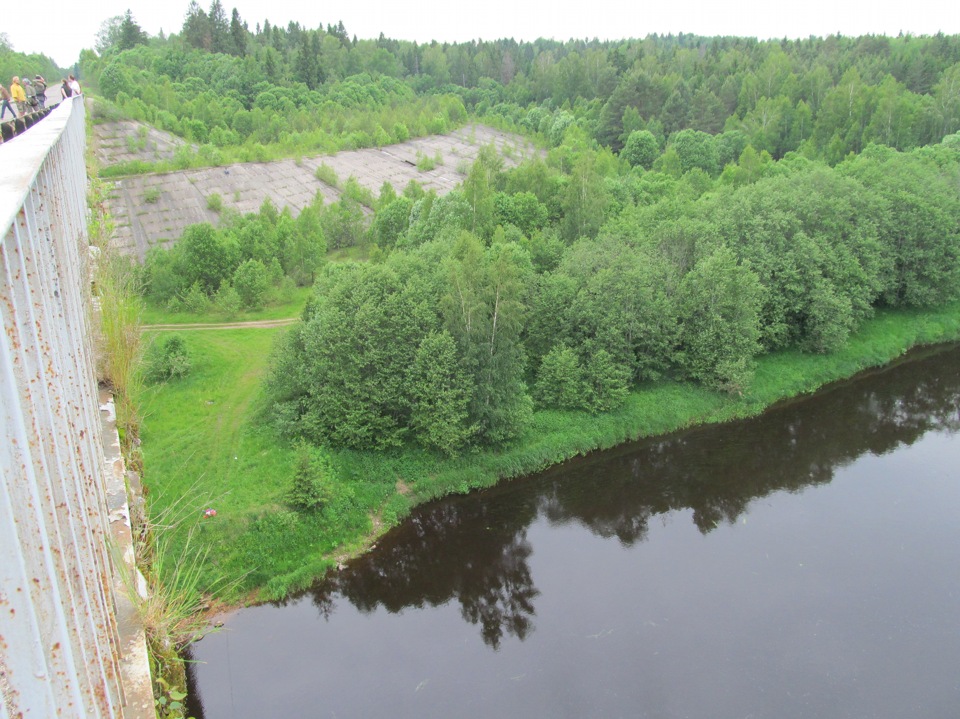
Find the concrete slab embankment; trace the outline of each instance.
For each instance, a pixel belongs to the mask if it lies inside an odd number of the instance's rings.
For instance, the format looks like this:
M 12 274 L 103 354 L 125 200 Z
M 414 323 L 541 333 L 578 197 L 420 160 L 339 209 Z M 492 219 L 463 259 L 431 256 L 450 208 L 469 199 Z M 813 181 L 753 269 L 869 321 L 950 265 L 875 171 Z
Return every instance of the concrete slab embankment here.
M 482 147 L 493 144 L 509 167 L 540 152 L 527 139 L 480 125 L 471 125 L 446 135 L 420 138 L 396 145 L 337 153 L 333 155 L 263 163 L 251 163 L 151 175 L 133 176 L 118 181 L 107 203 L 117 227 L 115 243 L 122 252 L 141 258 L 155 245 L 167 246 L 178 239 L 188 225 L 204 222 L 218 223 L 220 215 L 208 207 L 208 197 L 219 195 L 223 207 L 242 213 L 256 212 L 267 197 L 279 208 L 289 207 L 295 216 L 320 193 L 327 203 L 339 200 L 340 190 L 317 179 L 316 170 L 323 164 L 333 169 L 342 185 L 351 176 L 376 195 L 385 181 L 390 183 L 399 193 L 412 179 L 442 194 L 460 185 Z M 119 127 L 98 129 L 97 151 L 103 164 L 141 158 L 152 162 L 166 152 L 174 153 L 178 140 L 148 139 L 164 133 L 152 130 L 145 133 L 137 123 L 118 123 Z M 433 169 L 426 171 L 416 168 L 423 157 L 440 160 Z M 141 151 L 137 142 L 148 137 Z M 133 137 L 130 142 L 115 137 Z

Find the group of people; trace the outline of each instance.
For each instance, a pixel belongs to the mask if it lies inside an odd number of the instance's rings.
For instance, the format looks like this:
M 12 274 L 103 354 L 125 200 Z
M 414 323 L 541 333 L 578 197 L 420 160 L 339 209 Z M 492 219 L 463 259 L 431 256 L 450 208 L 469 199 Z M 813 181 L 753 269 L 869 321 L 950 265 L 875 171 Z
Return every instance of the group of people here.
M 32 81 L 28 78 L 13 77 L 9 89 L 0 84 L 0 99 L 2 103 L 0 110 L 0 121 L 5 119 L 8 109 L 14 119 L 44 107 L 46 100 L 47 81 L 38 73 Z M 61 84 L 61 97 L 65 99 L 82 93 L 80 85 L 72 73 L 68 78 L 63 78 Z

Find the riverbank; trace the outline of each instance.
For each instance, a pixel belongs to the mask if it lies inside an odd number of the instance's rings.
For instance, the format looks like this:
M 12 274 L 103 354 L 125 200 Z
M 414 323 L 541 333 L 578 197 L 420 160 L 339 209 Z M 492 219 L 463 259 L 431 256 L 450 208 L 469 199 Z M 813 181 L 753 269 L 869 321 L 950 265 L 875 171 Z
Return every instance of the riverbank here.
M 828 384 L 895 360 L 913 347 L 960 340 L 960 303 L 936 312 L 880 311 L 842 351 L 827 356 L 787 352 L 761 357 L 752 387 L 741 396 L 728 396 L 686 384 L 667 382 L 637 388 L 619 411 L 597 416 L 579 412 L 539 412 L 521 441 L 497 451 L 477 451 L 450 459 L 416 449 L 386 453 L 342 451 L 328 457 L 337 482 L 334 494 L 320 513 L 295 512 L 284 501 L 295 470 L 295 452 L 260 422 L 261 401 L 259 388 L 274 337 L 282 328 L 185 332 L 184 339 L 193 360 L 193 371 L 183 380 L 149 388 L 144 398 L 143 449 L 153 514 L 180 515 L 174 533 L 178 546 L 202 547 L 204 589 L 227 585 L 236 588 L 221 598 L 231 602 L 277 599 L 306 586 L 330 568 L 371 547 L 378 537 L 401 520 L 413 506 L 450 493 L 465 492 L 529 474 L 574 457 L 643 437 L 665 434 L 698 424 L 721 422 L 757 415 L 775 403 L 812 392 Z M 216 516 L 204 517 L 205 509 L 216 509 Z

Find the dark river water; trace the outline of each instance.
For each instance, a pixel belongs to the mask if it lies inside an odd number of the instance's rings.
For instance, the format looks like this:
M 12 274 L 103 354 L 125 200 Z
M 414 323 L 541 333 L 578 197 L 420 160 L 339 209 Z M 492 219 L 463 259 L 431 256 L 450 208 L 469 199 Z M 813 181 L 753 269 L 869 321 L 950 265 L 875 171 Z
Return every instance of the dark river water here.
M 340 574 L 282 605 L 264 605 L 234 613 L 223 629 L 193 646 L 192 691 L 196 719 L 287 717 L 472 717 L 843 718 L 960 718 L 960 348 L 939 348 L 774 409 L 754 420 L 698 429 L 601 453 L 494 489 L 425 505 Z

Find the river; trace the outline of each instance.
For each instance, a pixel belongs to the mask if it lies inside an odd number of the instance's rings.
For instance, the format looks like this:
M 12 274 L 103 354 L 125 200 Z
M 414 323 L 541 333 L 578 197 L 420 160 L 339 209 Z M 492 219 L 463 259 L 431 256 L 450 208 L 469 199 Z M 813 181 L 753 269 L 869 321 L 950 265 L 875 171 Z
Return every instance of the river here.
M 914 353 L 905 362 L 837 384 L 814 396 L 783 404 L 752 420 L 699 428 L 575 460 L 536 476 L 422 506 L 367 554 L 300 597 L 235 612 L 222 629 L 193 646 L 190 672 L 193 716 L 199 719 L 261 717 L 612 717 L 789 719 L 799 717 L 921 719 L 959 716 L 960 683 L 960 347 L 941 347 Z

